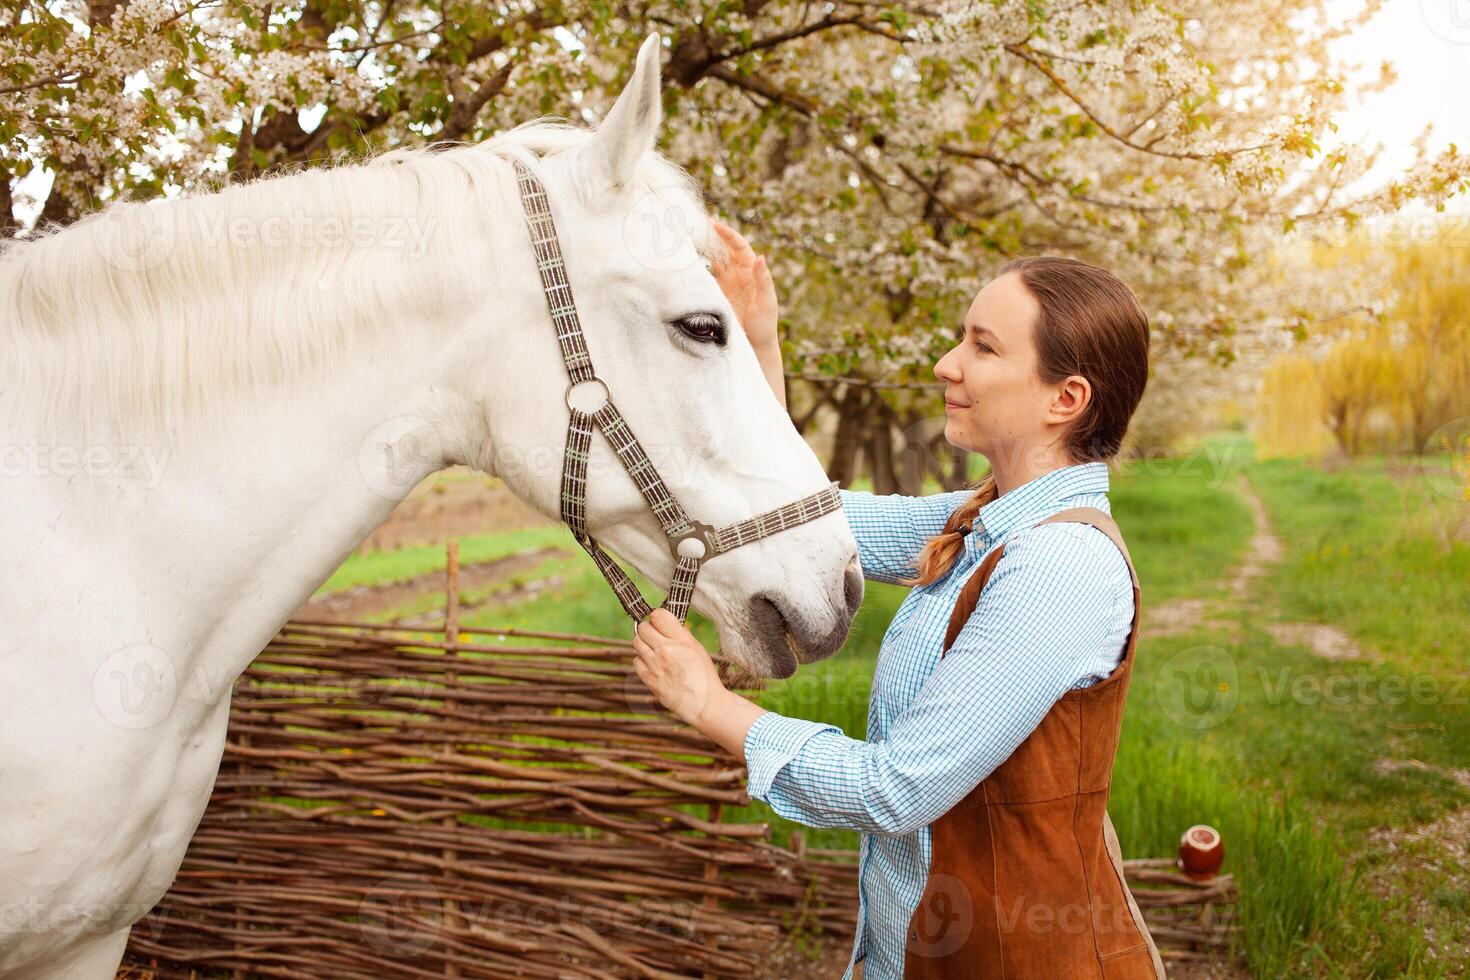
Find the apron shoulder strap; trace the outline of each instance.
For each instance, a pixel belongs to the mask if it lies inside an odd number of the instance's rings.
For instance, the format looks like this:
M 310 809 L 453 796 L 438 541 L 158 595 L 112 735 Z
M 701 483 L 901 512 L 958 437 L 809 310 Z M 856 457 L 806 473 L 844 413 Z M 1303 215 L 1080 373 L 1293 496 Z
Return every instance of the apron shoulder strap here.
M 941 656 L 950 648 L 977 605 L 980 594 L 1005 550 L 1003 543 L 985 558 L 962 588 L 948 624 Z M 1123 555 L 1135 590 L 1139 590 L 1139 582 L 1129 553 L 1118 525 L 1109 515 L 1099 509 L 1091 507 L 1067 508 L 1038 522 L 1034 526 L 1052 523 L 1075 522 L 1088 524 L 1107 534 Z

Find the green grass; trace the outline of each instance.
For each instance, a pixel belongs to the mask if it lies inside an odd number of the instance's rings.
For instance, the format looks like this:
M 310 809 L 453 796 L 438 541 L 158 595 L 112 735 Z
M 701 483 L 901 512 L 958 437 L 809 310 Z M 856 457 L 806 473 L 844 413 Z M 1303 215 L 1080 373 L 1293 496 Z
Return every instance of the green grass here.
M 1445 674 L 1464 674 L 1470 641 L 1470 504 L 1437 491 L 1412 460 L 1386 460 L 1377 456 L 1328 473 L 1298 461 L 1276 460 L 1251 466 L 1249 480 L 1265 500 L 1272 521 L 1287 547 L 1287 559 L 1275 581 L 1282 617 L 1340 625 L 1370 647 L 1389 652 L 1396 661 L 1412 669 Z M 1447 471 L 1446 464 L 1432 460 L 1425 466 L 1430 473 Z
M 401 583 L 431 572 L 443 572 L 446 564 L 445 548 L 440 545 L 426 545 L 387 551 L 378 551 L 351 555 L 319 589 L 317 594 L 326 594 L 364 585 L 381 585 Z M 459 539 L 461 565 L 495 560 L 526 551 L 546 547 L 560 547 L 582 554 L 580 547 L 565 528 L 557 526 L 528 528 L 511 531 L 473 535 Z
M 1453 800 L 1448 782 L 1422 773 L 1378 775 L 1373 766 L 1385 729 L 1408 717 L 1368 704 L 1330 704 L 1293 696 L 1291 683 L 1303 678 L 1324 679 L 1334 669 L 1300 648 L 1276 646 L 1265 632 L 1252 627 L 1248 609 L 1234 626 L 1149 640 L 1145 634 L 1130 695 L 1110 805 L 1126 854 L 1172 854 L 1183 828 L 1198 821 L 1218 827 L 1226 840 L 1228 868 L 1236 874 L 1241 890 L 1242 954 L 1256 976 L 1435 976 L 1402 903 L 1383 905 L 1355 880 L 1368 829 L 1385 821 L 1414 823 L 1435 813 L 1431 799 Z
M 1215 596 L 1223 593 L 1217 582 L 1238 559 L 1251 532 L 1252 518 L 1248 506 L 1235 491 L 1233 479 L 1211 473 L 1191 458 L 1177 461 L 1157 460 L 1125 466 L 1111 481 L 1109 496 L 1114 516 L 1122 528 L 1140 581 L 1142 603 L 1151 604 L 1187 596 Z

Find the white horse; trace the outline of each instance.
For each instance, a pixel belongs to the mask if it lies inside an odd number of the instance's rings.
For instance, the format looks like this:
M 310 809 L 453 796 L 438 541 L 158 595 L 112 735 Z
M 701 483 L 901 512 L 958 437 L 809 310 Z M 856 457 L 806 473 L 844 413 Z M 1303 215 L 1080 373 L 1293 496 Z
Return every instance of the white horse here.
M 688 176 L 658 155 L 660 45 L 655 35 L 641 47 L 633 79 L 595 133 L 539 121 L 475 146 L 395 152 L 368 163 L 269 179 L 194 198 L 114 206 L 65 230 L 11 245 L 0 259 L 0 625 L 0 977 L 112 978 L 132 925 L 168 890 L 210 796 L 224 742 L 232 683 L 291 614 L 426 475 L 458 463 L 495 475 L 541 513 L 557 516 L 568 384 L 528 237 L 509 156 L 530 162 L 548 188 L 594 364 L 672 490 L 693 518 L 722 526 L 822 489 L 829 479 L 776 400 L 707 265 L 719 248 Z M 713 559 L 701 573 L 692 605 L 716 623 L 724 656 L 757 674 L 784 676 L 841 646 L 862 593 L 854 540 L 838 512 Z M 589 466 L 588 530 L 657 584 L 668 581 L 673 565 L 665 535 L 600 434 Z

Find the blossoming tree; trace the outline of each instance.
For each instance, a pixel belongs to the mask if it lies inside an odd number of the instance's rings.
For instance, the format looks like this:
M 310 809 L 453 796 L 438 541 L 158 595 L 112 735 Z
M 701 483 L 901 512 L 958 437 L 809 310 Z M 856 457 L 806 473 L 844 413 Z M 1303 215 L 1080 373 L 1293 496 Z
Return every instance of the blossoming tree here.
M 652 28 L 667 37 L 665 152 L 689 169 L 771 260 L 782 295 L 793 418 L 831 430 L 830 472 L 843 481 L 865 469 L 878 489 L 916 489 L 927 475 L 951 486 L 966 476 L 943 451 L 930 366 L 953 342 L 963 304 L 1001 261 L 1022 251 L 1059 250 L 1113 269 L 1142 296 L 1156 332 L 1155 373 L 1138 430 L 1161 442 L 1199 403 L 1200 383 L 1240 384 L 1231 359 L 1273 350 L 1354 301 L 1348 285 L 1301 267 L 1286 277 L 1271 256 L 1285 236 L 1319 234 L 1420 201 L 1438 207 L 1470 183 L 1470 166 L 1451 146 L 1368 193 L 1344 194 L 1373 162 L 1371 150 L 1330 145 L 1333 116 L 1362 91 L 1329 55 L 1329 42 L 1367 22 L 1380 0 L 1350 23 L 1324 24 L 1314 0 L 933 2 L 725 0 L 481 2 L 470 0 L 0 0 L 0 225 L 5 235 L 34 233 L 29 224 L 66 223 L 118 197 L 177 193 L 423 140 L 473 140 L 546 112 L 595 120 L 621 86 L 637 43 Z

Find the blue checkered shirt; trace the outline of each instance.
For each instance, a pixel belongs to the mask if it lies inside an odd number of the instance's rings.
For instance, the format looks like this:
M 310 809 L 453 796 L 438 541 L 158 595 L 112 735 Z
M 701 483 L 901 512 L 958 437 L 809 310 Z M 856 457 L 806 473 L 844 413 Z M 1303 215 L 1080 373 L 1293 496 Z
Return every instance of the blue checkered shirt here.
M 1121 659 L 1133 615 L 1131 577 L 1120 551 L 1105 534 L 1090 525 L 1065 523 L 1033 528 L 1034 523 L 1063 509 L 1088 505 L 1109 513 L 1107 463 L 1090 462 L 1053 470 L 1005 493 L 980 509 L 973 531 L 963 539 L 963 551 L 947 577 L 907 593 L 881 643 L 870 696 L 866 740 L 851 739 L 835 726 L 766 712 L 753 723 L 744 741 L 750 794 L 785 817 L 809 826 L 861 830 L 858 927 L 844 980 L 851 980 L 856 962 L 865 961 L 865 980 L 901 980 L 906 930 L 926 884 L 931 852 L 930 826 L 1006 760 L 1068 689 L 1088 686 L 1112 673 Z M 964 490 L 921 497 L 842 491 L 843 509 L 857 543 L 865 579 L 889 583 L 914 573 L 917 553 L 973 491 Z M 940 657 L 946 627 L 961 587 L 987 554 L 1003 542 L 1007 546 L 972 615 L 946 656 Z

